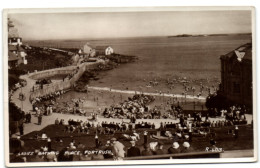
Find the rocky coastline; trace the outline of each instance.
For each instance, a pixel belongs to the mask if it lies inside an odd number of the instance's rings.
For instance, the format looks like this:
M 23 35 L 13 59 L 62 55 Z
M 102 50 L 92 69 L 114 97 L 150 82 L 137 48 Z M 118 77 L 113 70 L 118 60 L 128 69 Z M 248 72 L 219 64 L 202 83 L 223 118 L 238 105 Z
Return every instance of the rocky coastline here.
M 98 80 L 99 78 L 98 76 L 99 72 L 104 71 L 108 71 L 116 68 L 121 64 L 132 63 L 139 59 L 135 56 L 130 56 L 118 54 L 114 54 L 112 55 L 106 56 L 102 59 L 110 60 L 105 64 L 100 64 L 95 68 L 94 69 L 85 71 L 78 81 L 75 84 L 74 90 L 78 92 L 87 92 L 87 84 L 88 84 L 90 80 Z

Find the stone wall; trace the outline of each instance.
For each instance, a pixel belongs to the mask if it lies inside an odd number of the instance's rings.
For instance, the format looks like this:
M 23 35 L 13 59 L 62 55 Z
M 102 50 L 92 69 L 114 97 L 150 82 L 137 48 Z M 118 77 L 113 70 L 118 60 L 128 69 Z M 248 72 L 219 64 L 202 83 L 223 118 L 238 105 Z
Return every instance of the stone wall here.
M 41 72 L 36 72 L 35 74 L 31 74 L 30 77 L 31 78 L 36 79 L 48 77 L 59 74 L 68 74 L 72 72 L 74 70 L 78 68 L 78 71 L 71 79 L 63 81 L 53 83 L 46 85 L 43 86 L 43 89 L 40 89 L 36 90 L 30 94 L 30 100 L 34 99 L 34 98 L 50 94 L 60 90 L 66 90 L 72 87 L 73 87 L 74 83 L 81 77 L 86 70 L 88 70 L 96 68 L 99 64 L 103 64 L 108 63 L 100 59 L 100 61 L 94 62 L 87 62 L 82 64 L 78 66 L 72 66 L 43 71 Z
M 75 66 L 72 66 L 68 67 L 58 68 L 42 71 L 41 71 L 34 73 L 30 74 L 29 77 L 36 80 L 39 79 L 45 78 L 56 75 L 61 74 L 68 74 L 72 72 L 75 68 Z

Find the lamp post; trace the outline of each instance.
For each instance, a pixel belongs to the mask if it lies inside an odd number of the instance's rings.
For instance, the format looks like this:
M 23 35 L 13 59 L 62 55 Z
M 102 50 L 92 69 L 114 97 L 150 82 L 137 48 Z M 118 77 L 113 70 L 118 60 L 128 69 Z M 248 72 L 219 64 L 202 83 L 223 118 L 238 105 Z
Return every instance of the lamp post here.
M 189 142 L 192 142 L 192 131 L 193 130 L 189 129 Z
M 237 139 L 239 135 L 239 129 L 237 125 L 235 127 L 234 135 L 235 139 Z
M 51 150 L 51 139 L 49 137 L 47 140 L 48 151 L 50 152 Z
M 146 131 L 144 131 L 144 144 L 147 144 L 148 140 L 148 134 L 147 136 L 148 132 Z
M 98 143 L 99 139 L 98 141 L 98 136 L 96 132 L 95 139 L 95 144 L 97 149 L 99 146 L 99 141 Z

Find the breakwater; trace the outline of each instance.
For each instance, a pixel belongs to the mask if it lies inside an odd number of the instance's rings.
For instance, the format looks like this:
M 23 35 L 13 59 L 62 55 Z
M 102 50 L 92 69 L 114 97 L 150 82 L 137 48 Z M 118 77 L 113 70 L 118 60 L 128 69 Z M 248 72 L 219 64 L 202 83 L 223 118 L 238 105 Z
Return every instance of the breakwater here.
M 71 66 L 60 68 L 53 69 L 39 72 L 36 72 L 31 74 L 30 73 L 28 77 L 32 79 L 46 78 L 52 76 L 62 74 L 69 74 L 74 71 L 77 70 L 77 71 L 70 79 L 66 79 L 66 80 L 53 83 L 45 85 L 41 88 L 35 89 L 31 89 L 30 100 L 31 100 L 37 97 L 42 96 L 49 95 L 47 94 L 53 93 L 60 90 L 65 90 L 70 88 L 73 87 L 75 82 L 81 77 L 83 73 L 87 70 L 95 69 L 98 65 L 103 64 L 105 64 L 109 61 L 99 60 L 96 62 L 86 62 L 81 64 L 77 66 Z

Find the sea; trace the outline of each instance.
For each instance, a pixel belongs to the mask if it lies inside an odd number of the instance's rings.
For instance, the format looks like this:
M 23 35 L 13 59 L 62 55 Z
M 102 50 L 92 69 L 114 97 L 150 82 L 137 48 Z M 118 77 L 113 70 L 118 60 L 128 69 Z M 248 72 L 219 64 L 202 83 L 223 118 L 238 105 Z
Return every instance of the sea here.
M 94 80 L 89 82 L 87 85 L 99 87 L 109 87 L 114 89 L 131 90 L 154 92 L 160 92 L 182 94 L 184 91 L 184 82 L 189 87 L 194 89 L 194 91 L 190 89 L 187 94 L 197 94 L 202 92 L 202 95 L 207 95 L 209 91 L 204 88 L 210 88 L 209 90 L 212 92 L 217 89 L 220 82 L 220 56 L 228 53 L 246 43 L 250 43 L 252 39 L 251 35 L 243 35 L 238 35 L 201 36 L 195 37 L 148 37 L 126 38 L 94 39 L 55 40 L 45 41 L 33 41 L 27 42 L 31 45 L 43 46 L 61 48 L 80 48 L 87 43 L 93 46 L 101 46 L 105 45 L 110 46 L 114 49 L 114 52 L 120 54 L 137 56 L 138 58 L 137 62 L 118 65 L 118 67 L 112 70 L 99 73 L 99 80 Z M 149 84 L 156 82 L 157 86 L 152 86 Z M 203 84 L 204 91 L 200 89 Z

